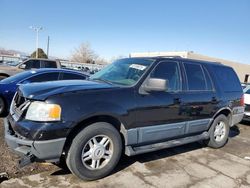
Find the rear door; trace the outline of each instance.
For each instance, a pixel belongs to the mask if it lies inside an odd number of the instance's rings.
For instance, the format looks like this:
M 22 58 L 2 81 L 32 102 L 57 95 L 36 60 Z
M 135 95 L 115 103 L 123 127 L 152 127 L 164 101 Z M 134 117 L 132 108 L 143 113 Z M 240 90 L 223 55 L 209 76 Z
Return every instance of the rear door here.
M 183 62 L 182 67 L 184 71 L 185 75 L 185 89 L 184 93 L 182 97 L 182 103 L 181 107 L 180 112 L 183 116 L 187 117 L 187 122 L 185 134 L 193 134 L 200 133 L 208 129 L 210 124 L 212 120 L 212 117 L 216 109 L 218 102 L 218 97 L 216 94 L 212 80 L 208 71 L 204 65 L 198 63 L 188 62 Z

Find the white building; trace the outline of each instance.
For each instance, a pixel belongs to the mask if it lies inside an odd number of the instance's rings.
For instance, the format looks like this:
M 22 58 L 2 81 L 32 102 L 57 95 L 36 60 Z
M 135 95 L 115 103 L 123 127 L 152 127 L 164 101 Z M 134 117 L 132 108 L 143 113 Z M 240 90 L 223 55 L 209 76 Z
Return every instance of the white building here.
M 250 65 L 231 61 L 213 57 L 211 57 L 195 53 L 191 51 L 184 51 L 182 52 L 148 52 L 136 53 L 132 53 L 131 52 L 130 57 L 148 57 L 167 56 L 179 56 L 183 58 L 186 58 L 195 59 L 208 61 L 219 62 L 226 65 L 233 67 L 237 74 L 241 82 L 250 82 Z

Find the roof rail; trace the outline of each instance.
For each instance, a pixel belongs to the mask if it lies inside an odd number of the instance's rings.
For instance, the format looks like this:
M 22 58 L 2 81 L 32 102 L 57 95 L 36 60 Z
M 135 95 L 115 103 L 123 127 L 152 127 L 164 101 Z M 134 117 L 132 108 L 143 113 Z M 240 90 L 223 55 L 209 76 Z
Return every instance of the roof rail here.
M 164 57 L 169 58 L 184 58 L 180 56 L 169 56 L 166 55 L 162 56 L 154 56 L 159 58 L 163 57 L 164 59 Z

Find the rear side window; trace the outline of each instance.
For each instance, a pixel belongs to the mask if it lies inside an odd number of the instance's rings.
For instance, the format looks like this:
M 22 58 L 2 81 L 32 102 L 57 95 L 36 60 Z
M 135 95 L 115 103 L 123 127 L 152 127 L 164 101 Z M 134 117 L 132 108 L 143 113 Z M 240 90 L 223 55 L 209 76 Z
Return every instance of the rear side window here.
M 212 91 L 210 90 L 214 90 L 213 84 L 209 73 L 207 69 L 204 67 L 203 68 L 205 75 L 207 87 L 207 90 Z
M 198 90 L 207 90 L 206 87 L 206 82 L 205 77 L 203 71 L 201 67 L 201 65 L 197 64 L 188 63 L 184 63 L 184 65 L 186 72 L 188 85 L 188 89 L 193 91 Z
M 62 80 L 81 80 L 86 79 L 86 76 L 77 74 L 67 73 L 63 73 Z
M 220 85 L 224 92 L 242 91 L 242 88 L 238 78 L 234 70 L 230 67 L 218 66 L 214 66 L 214 68 L 213 68 L 216 75 L 218 81 Z
M 57 68 L 57 66 L 56 62 L 52 61 L 41 61 L 42 64 L 44 68 Z
M 52 81 L 58 80 L 59 74 L 60 73 L 53 72 L 55 73 L 50 73 L 40 74 L 32 77 L 22 82 L 25 83 L 39 82 Z

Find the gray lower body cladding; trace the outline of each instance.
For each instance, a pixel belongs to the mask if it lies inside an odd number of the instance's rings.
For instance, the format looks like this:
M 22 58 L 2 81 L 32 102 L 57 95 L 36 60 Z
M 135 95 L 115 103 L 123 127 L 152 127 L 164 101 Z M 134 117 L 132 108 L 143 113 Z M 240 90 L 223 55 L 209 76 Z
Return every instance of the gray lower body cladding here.
M 202 120 L 197 120 L 184 122 L 168 124 L 158 125 L 143 127 L 132 129 L 127 130 L 125 134 L 126 145 L 133 145 L 149 143 L 155 143 L 159 141 L 166 140 L 170 140 L 177 137 L 184 137 L 185 135 L 194 134 L 199 134 L 203 132 L 208 130 L 210 126 L 213 119 L 200 119 Z

